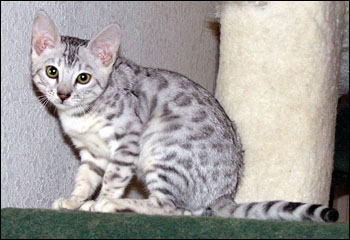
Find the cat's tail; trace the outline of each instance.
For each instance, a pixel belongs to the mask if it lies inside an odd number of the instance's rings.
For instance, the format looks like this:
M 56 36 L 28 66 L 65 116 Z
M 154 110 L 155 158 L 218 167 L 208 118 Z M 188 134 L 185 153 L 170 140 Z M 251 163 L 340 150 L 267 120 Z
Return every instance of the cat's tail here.
M 316 204 L 312 204 L 296 202 L 276 201 L 257 202 L 238 204 L 235 203 L 231 197 L 225 197 L 218 200 L 211 208 L 214 216 L 237 218 L 243 218 L 263 220 L 273 219 L 278 220 L 298 221 L 309 220 L 317 222 L 336 222 L 339 215 L 336 210 L 328 207 Z

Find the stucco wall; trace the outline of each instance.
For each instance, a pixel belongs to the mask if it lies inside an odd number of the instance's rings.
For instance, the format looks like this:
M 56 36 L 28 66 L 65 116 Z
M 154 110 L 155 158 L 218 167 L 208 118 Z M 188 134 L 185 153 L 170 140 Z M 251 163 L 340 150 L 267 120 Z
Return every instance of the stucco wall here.
M 70 35 L 88 39 L 96 34 L 110 23 L 116 21 L 121 25 L 123 31 L 120 54 L 144 66 L 159 67 L 182 73 L 200 84 L 213 93 L 218 61 L 218 43 L 217 38 L 208 27 L 207 21 L 211 21 L 214 16 L 214 3 L 206 2 L 74 2 L 1 2 L 1 187 L 1 207 L 17 207 L 48 208 L 54 199 L 64 196 L 69 196 L 73 186 L 73 181 L 78 162 L 71 149 L 65 142 L 59 127 L 58 120 L 43 107 L 32 90 L 30 74 L 30 47 L 32 23 L 35 12 L 40 8 L 44 9 L 51 17 L 55 23 L 61 35 Z

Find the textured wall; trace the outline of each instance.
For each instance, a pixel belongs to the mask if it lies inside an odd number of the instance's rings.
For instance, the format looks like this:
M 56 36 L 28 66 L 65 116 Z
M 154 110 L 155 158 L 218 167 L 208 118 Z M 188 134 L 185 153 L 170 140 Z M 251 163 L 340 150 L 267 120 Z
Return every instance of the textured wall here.
M 65 142 L 56 118 L 52 115 L 40 104 L 31 87 L 30 72 L 30 43 L 32 22 L 36 10 L 42 8 L 52 17 L 61 35 L 72 35 L 87 39 L 96 34 L 111 22 L 116 21 L 122 26 L 123 32 L 120 54 L 144 66 L 159 67 L 179 72 L 187 76 L 213 92 L 217 67 L 218 41 L 206 24 L 214 17 L 214 3 L 206 2 L 1 2 L 1 163 L 1 207 L 35 207 L 48 208 L 53 200 L 59 197 L 68 196 L 72 189 L 73 180 L 78 163 L 71 149 Z

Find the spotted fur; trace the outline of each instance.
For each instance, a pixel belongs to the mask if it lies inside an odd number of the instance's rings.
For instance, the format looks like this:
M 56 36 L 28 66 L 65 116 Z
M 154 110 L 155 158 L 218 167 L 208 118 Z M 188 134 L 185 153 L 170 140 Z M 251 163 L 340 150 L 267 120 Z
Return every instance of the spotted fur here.
M 177 215 L 211 215 L 242 218 L 329 221 L 336 221 L 337 211 L 318 205 L 277 201 L 257 203 L 235 204 L 234 197 L 242 175 L 243 153 L 240 139 L 233 125 L 216 99 L 205 89 L 180 74 L 165 70 L 142 67 L 122 57 L 117 57 L 115 53 L 119 46 L 120 38 L 119 27 L 115 24 L 109 26 L 96 37 L 91 40 L 83 40 L 71 37 L 59 36 L 52 22 L 44 12 L 40 10 L 34 21 L 32 44 L 32 70 L 33 82 L 43 94 L 57 109 L 62 128 L 80 152 L 81 162 L 76 178 L 73 192 L 69 199 L 57 199 L 53 205 L 53 209 L 75 209 L 106 212 L 132 212 L 144 214 Z M 143 181 L 149 193 L 149 198 L 142 200 L 120 199 L 134 174 Z M 91 74 L 91 80 L 86 84 L 77 84 L 76 77 L 81 71 Z M 55 66 L 59 72 L 57 79 L 50 79 L 44 72 L 48 65 Z M 102 184 L 98 199 L 90 199 L 100 184 Z M 39 35 L 42 28 L 46 29 L 45 34 Z

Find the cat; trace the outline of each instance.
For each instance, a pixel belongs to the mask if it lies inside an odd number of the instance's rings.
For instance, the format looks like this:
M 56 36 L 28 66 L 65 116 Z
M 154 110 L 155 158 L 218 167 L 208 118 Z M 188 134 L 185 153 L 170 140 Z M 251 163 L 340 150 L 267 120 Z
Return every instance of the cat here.
M 141 67 L 117 54 L 121 37 L 121 30 L 119 25 L 115 23 L 108 26 L 91 40 L 59 35 L 53 22 L 44 11 L 40 9 L 34 17 L 31 47 L 32 67 L 32 81 L 37 88 L 57 110 L 58 116 L 64 132 L 69 136 L 80 155 L 81 163 L 76 176 L 74 189 L 69 199 L 62 198 L 53 202 L 53 208 L 59 210 L 63 209 L 105 212 L 130 212 L 153 215 L 210 215 L 222 217 L 291 220 L 298 221 L 306 219 L 316 221 L 335 222 L 338 217 L 338 211 L 325 206 L 295 202 L 272 201 L 235 204 L 234 197 L 242 175 L 243 155 L 241 140 L 228 116 L 215 98 L 205 89 L 180 74 L 165 70 Z M 125 190 L 134 174 L 143 181 L 149 193 L 148 199 L 122 199 Z M 94 200 L 92 196 L 99 186 L 101 187 L 98 197 Z

